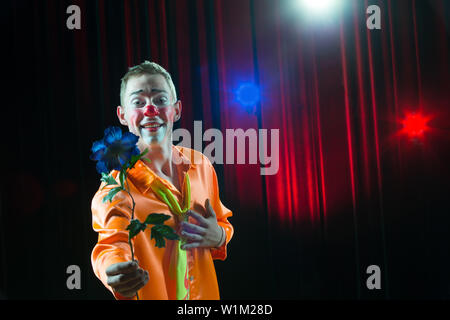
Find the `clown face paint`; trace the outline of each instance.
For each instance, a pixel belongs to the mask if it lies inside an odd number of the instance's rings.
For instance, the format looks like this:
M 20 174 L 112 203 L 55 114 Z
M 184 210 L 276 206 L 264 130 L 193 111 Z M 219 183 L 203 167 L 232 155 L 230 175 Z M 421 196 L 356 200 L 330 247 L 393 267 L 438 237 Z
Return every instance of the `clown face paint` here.
M 121 123 L 128 126 L 130 132 L 140 137 L 138 144 L 143 148 L 155 146 L 154 144 L 171 146 L 172 141 L 172 133 L 174 120 L 179 118 L 181 110 L 181 102 L 171 103 L 173 99 L 168 85 L 164 77 L 158 74 L 145 74 L 140 76 L 132 77 L 128 81 L 124 99 L 124 106 L 119 106 L 117 110 L 117 114 Z

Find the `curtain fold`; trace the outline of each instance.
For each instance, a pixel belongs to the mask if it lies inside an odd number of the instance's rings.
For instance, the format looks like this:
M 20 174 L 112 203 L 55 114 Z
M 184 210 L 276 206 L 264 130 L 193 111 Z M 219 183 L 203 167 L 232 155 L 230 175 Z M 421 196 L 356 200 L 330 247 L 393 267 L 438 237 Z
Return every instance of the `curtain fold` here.
M 236 164 L 236 145 L 234 163 L 215 164 L 223 202 L 233 209 L 237 235 L 230 254 L 230 268 L 238 269 L 236 261 L 243 260 L 250 269 L 253 261 L 262 260 L 264 268 L 259 272 L 272 275 L 267 284 L 260 282 L 258 272 L 247 278 L 250 284 L 241 294 L 280 295 L 285 297 L 449 297 L 448 277 L 443 270 L 449 265 L 448 248 L 449 204 L 442 199 L 447 198 L 449 179 L 448 161 L 450 81 L 449 70 L 449 2 L 442 0 L 416 1 L 376 0 L 369 3 L 380 6 L 381 30 L 368 30 L 366 25 L 368 1 L 347 1 L 344 7 L 336 9 L 329 21 L 312 24 L 310 15 L 306 20 L 301 8 L 292 8 L 293 1 L 253 0 L 165 0 L 96 1 L 74 0 L 70 1 L 23 1 L 10 5 L 11 13 L 2 20 L 10 25 L 11 53 L 6 70 L 13 80 L 5 87 L 9 93 L 6 119 L 19 119 L 18 140 L 9 147 L 16 159 L 6 177 L 12 181 L 16 175 L 32 175 L 44 192 L 31 213 L 20 203 L 22 184 L 5 190 L 4 213 L 14 207 L 18 215 L 1 217 L 6 238 L 11 233 L 6 226 L 29 219 L 56 236 L 45 238 L 43 246 L 51 247 L 54 237 L 70 244 L 76 239 L 77 231 L 64 232 L 70 223 L 83 231 L 86 240 L 91 238 L 88 202 L 98 182 L 94 167 L 88 160 L 89 148 L 106 126 L 117 125 L 116 108 L 119 103 L 120 79 L 128 68 L 145 60 L 157 61 L 172 74 L 183 109 L 177 128 L 188 128 L 194 140 L 194 121 L 202 121 L 202 133 L 211 127 L 220 130 L 224 137 L 224 161 L 226 157 L 226 129 L 279 130 L 279 171 L 273 175 L 260 175 L 260 163 Z M 410 113 L 422 114 L 431 118 L 423 136 L 413 139 L 400 133 L 403 119 Z M 241 106 L 236 98 L 236 89 L 244 82 L 258 83 L 261 97 L 253 111 Z M 368 292 L 365 287 L 366 269 L 370 264 L 379 264 L 383 272 L 383 292 Z M 66 7 L 72 4 L 80 6 L 82 20 L 82 30 L 68 30 Z M 66 199 L 49 191 L 63 179 L 72 181 L 79 191 Z M 18 260 L 18 252 L 7 244 L 2 261 Z M 410 277 L 419 277 L 415 290 L 405 290 Z M 64 217 L 60 212 L 67 202 L 76 203 Z M 74 254 L 83 259 L 89 239 Z M 225 283 L 225 296 L 233 297 L 233 289 Z M 62 266 L 70 256 L 67 252 L 57 259 Z M 13 283 L 5 280 L 5 285 L 14 296 Z M 14 268 L 2 265 L 11 274 Z M 59 289 L 48 289 L 49 296 Z M 203 140 L 202 149 L 211 142 Z M 42 281 L 50 281 L 50 276 L 44 276 Z M 30 155 L 37 155 L 30 164 Z M 17 110 L 27 118 L 18 117 Z M 28 259 L 36 258 L 30 251 Z

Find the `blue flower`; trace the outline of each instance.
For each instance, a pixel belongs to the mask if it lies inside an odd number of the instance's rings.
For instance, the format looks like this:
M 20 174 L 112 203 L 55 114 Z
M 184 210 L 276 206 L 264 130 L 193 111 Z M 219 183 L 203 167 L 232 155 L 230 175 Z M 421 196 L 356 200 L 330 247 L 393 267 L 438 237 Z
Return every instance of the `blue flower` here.
M 97 163 L 96 168 L 99 173 L 108 173 L 113 170 L 121 170 L 123 165 L 130 161 L 132 156 L 140 155 L 140 151 L 136 144 L 139 138 L 130 132 L 122 133 L 121 127 L 110 127 L 105 130 L 103 139 L 94 142 L 91 150 L 92 152 L 90 159 L 98 162 Z

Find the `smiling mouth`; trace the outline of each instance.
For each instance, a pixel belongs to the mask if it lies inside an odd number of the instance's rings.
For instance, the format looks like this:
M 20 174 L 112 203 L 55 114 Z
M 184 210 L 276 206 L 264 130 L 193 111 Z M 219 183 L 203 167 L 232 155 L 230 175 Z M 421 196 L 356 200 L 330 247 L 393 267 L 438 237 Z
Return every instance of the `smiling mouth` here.
M 147 131 L 154 132 L 158 131 L 157 130 L 163 126 L 163 124 L 155 123 L 149 123 L 151 124 L 147 124 L 143 126 L 141 126 L 141 128 Z

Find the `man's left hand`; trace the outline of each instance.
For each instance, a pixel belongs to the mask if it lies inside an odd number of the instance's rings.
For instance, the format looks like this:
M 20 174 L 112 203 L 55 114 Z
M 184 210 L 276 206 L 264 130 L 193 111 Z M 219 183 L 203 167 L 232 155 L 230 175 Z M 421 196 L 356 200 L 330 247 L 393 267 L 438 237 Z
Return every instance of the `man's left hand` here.
M 218 247 L 223 244 L 223 241 L 225 237 L 225 232 L 223 228 L 218 225 L 216 215 L 210 203 L 209 199 L 205 200 L 206 216 L 205 218 L 200 214 L 194 211 L 190 210 L 186 214 L 196 220 L 197 224 L 190 223 L 186 221 L 181 222 L 180 227 L 181 225 L 180 231 L 181 237 L 186 240 L 186 244 L 181 246 L 182 249 L 203 248 L 213 248 Z

